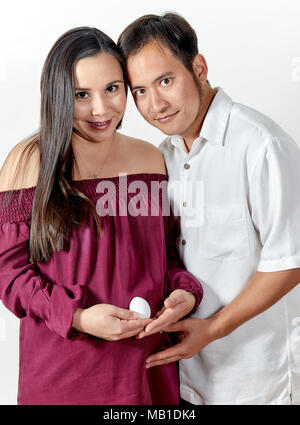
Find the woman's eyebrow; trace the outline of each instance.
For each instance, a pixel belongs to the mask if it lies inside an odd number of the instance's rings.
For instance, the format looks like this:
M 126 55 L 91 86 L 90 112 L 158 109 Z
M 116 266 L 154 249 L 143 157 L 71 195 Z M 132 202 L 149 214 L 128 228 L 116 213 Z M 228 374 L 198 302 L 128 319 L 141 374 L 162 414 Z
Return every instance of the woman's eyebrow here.
M 106 83 L 106 87 L 111 85 L 115 83 L 123 83 L 123 80 L 115 80 L 113 81 L 112 81 L 107 84 Z M 77 90 L 82 90 L 89 91 L 92 89 L 86 88 L 77 87 L 77 88 L 74 89 Z
M 123 83 L 123 80 L 115 80 L 111 82 L 109 82 L 106 86 L 106 87 L 110 86 L 116 83 Z

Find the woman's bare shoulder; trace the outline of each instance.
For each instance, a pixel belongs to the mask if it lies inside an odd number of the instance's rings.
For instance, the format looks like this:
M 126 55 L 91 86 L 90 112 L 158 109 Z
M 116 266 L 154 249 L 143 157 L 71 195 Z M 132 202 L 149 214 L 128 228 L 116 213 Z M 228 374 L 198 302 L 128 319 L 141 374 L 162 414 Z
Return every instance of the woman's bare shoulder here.
M 158 148 L 154 145 L 144 140 L 139 139 L 126 136 L 126 142 L 132 149 L 132 155 L 135 159 L 137 165 L 146 173 L 152 173 L 165 174 L 167 173 L 164 158 L 162 154 Z
M 15 190 L 36 186 L 39 174 L 40 160 L 39 151 L 35 135 L 17 144 L 9 153 L 0 171 L 0 191 Z

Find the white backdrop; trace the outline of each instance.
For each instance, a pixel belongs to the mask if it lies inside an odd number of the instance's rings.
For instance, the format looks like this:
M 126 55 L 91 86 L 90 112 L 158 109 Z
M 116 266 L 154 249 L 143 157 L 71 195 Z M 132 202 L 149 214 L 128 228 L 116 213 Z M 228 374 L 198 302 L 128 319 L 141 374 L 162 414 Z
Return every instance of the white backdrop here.
M 37 129 L 39 117 L 39 83 L 42 66 L 48 52 L 58 37 L 67 30 L 84 25 L 97 27 L 108 34 L 116 41 L 124 27 L 139 16 L 149 13 L 161 14 L 166 11 L 176 11 L 183 15 L 197 31 L 199 42 L 199 50 L 206 58 L 209 69 L 208 78 L 213 86 L 221 86 L 234 100 L 248 105 L 268 115 L 286 130 L 300 144 L 300 7 L 300 0 L 209 0 L 150 0 L 108 0 L 52 0 L 48 2 L 36 0 L 12 0 L 8 3 L 4 0 L 1 5 L 0 46 L 0 64 L 1 120 L 0 167 L 10 150 L 14 145 Z M 16 404 L 18 372 L 18 320 L 0 304 L 0 404 Z M 164 136 L 142 120 L 129 96 L 128 105 L 122 130 L 126 134 L 146 140 L 158 145 Z

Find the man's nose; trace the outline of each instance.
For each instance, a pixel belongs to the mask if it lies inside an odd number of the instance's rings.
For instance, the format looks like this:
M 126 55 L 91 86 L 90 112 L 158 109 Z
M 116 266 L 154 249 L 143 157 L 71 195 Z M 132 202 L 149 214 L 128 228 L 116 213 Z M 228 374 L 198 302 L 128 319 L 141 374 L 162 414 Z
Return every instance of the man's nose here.
M 107 110 L 107 105 L 105 99 L 101 98 L 103 97 L 99 95 L 95 95 L 92 100 L 92 104 L 91 115 L 94 116 L 100 116 L 104 114 Z
M 167 109 L 169 104 L 163 96 L 157 90 L 153 90 L 150 95 L 150 108 L 152 113 L 159 113 L 163 112 Z

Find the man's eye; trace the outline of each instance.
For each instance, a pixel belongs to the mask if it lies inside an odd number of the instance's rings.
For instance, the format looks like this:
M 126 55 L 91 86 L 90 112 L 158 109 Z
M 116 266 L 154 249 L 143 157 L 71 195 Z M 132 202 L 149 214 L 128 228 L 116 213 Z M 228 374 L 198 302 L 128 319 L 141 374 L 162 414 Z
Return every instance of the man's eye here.
M 134 95 L 139 96 L 143 95 L 145 93 L 145 89 L 139 89 L 135 91 L 134 94 Z
M 80 92 L 76 94 L 75 93 L 75 97 L 79 98 L 80 99 L 86 99 L 88 97 L 88 93 L 83 91 L 84 92 Z
M 171 78 L 166 78 L 161 81 L 161 85 L 164 87 L 168 85 L 170 85 L 171 81 Z
M 114 93 L 118 88 L 118 86 L 116 85 L 111 85 L 113 86 L 110 86 L 105 90 L 109 93 Z

